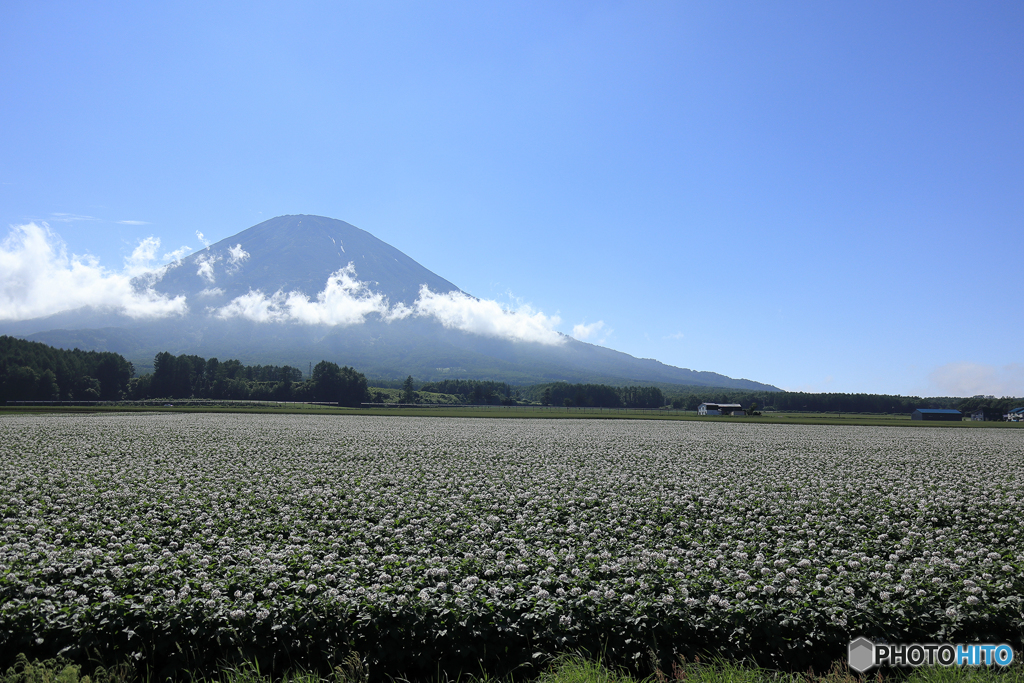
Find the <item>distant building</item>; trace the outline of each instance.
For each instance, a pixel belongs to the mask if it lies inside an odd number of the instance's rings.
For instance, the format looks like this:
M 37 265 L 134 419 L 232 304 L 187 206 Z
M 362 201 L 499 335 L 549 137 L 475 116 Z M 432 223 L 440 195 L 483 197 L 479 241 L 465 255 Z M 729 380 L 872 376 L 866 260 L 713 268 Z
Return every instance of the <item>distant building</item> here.
M 912 420 L 919 420 L 946 421 L 962 421 L 963 415 L 959 410 L 947 409 L 917 409 L 912 414 Z
M 971 421 L 999 421 L 1004 419 L 1004 415 L 999 410 L 988 407 L 981 407 L 971 412 Z
M 698 415 L 712 416 L 729 415 L 737 416 L 746 414 L 742 408 L 741 404 L 729 404 L 707 403 L 703 403 L 698 406 Z
M 1009 413 L 1004 416 L 1006 420 L 1015 422 L 1024 421 L 1024 407 L 1020 407 L 1009 411 Z

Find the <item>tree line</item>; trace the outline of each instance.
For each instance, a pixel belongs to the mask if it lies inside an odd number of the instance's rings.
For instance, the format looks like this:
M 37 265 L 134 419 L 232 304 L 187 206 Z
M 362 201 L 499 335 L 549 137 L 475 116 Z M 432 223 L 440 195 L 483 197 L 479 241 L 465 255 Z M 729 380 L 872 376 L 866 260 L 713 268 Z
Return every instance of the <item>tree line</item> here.
M 304 379 L 301 371 L 289 366 L 257 365 L 247 366 L 235 359 L 223 361 L 185 354 L 176 356 L 168 352 L 159 352 L 154 359 L 154 372 L 136 377 L 133 364 L 117 353 L 58 349 L 48 345 L 0 335 L 0 400 L 65 401 L 185 399 L 307 401 L 357 406 L 368 398 L 366 377 L 350 367 L 323 360 L 313 368 L 311 377 Z
M 119 400 L 126 394 L 129 382 L 134 373 L 133 365 L 117 353 L 59 349 L 37 342 L 32 342 L 9 336 L 0 336 L 0 400 Z
M 214 399 L 308 401 L 356 406 L 370 398 L 366 377 L 353 368 L 322 360 L 307 379 L 297 367 L 270 365 L 245 365 L 238 360 L 205 359 L 197 355 L 158 353 L 154 359 L 154 372 L 136 377 L 133 365 L 118 353 L 61 349 L 8 336 L 0 336 L 0 400 L 77 400 Z M 982 408 L 1001 415 L 1024 404 L 1022 398 L 979 396 L 969 398 L 831 393 L 773 392 L 678 386 L 620 386 L 559 382 L 521 386 L 493 380 L 448 379 L 421 384 L 419 391 L 451 395 L 463 404 L 484 405 L 539 403 L 546 405 L 616 408 L 659 408 L 670 404 L 675 409 L 695 410 L 702 402 L 756 404 L 766 411 L 872 413 L 909 413 L 918 408 L 954 408 L 966 413 Z M 393 383 L 402 388 L 404 402 L 417 402 L 411 376 Z
M 738 403 L 744 406 L 756 403 L 766 411 L 908 414 L 919 408 L 956 409 L 966 414 L 980 408 L 986 408 L 1004 413 L 1023 404 L 1024 399 L 1007 397 L 1000 398 L 976 396 L 971 398 L 949 397 L 927 397 L 857 393 L 835 393 L 773 392 L 699 388 L 684 393 L 670 393 L 671 404 L 676 409 L 695 410 L 703 402 L 726 403 Z
M 653 409 L 663 407 L 667 402 L 664 392 L 660 388 L 652 386 L 613 386 L 602 384 L 572 384 L 564 382 L 551 383 L 534 385 L 528 388 L 525 393 L 531 399 L 544 405 L 587 407 Z
M 167 352 L 160 352 L 154 359 L 154 372 L 135 379 L 130 384 L 129 397 L 136 400 L 152 398 L 185 399 L 307 401 L 333 403 L 349 406 L 357 406 L 368 398 L 366 377 L 352 368 L 327 361 L 321 361 L 313 368 L 311 377 L 304 380 L 301 370 L 288 366 L 259 365 L 246 366 L 237 360 L 220 361 L 216 358 L 207 359 L 194 355 L 175 356 Z
M 509 405 L 517 403 L 522 397 L 521 389 L 504 382 L 485 380 L 455 379 L 447 379 L 439 381 L 428 382 L 421 385 L 419 391 L 452 395 L 457 396 L 461 403 L 473 405 Z M 411 384 L 412 380 L 410 376 L 403 385 L 404 392 L 407 384 Z

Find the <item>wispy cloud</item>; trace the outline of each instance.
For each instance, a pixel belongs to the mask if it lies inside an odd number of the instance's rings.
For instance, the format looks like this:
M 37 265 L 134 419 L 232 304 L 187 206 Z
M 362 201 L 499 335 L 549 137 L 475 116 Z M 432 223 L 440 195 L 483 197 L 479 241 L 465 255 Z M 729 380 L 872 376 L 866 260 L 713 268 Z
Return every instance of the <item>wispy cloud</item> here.
M 197 230 L 195 233 L 198 239 L 204 246 L 204 247 L 208 248 L 213 242 L 205 238 L 204 233 Z
M 173 263 L 178 262 L 186 256 L 192 251 L 192 248 L 187 246 L 182 246 L 177 249 L 167 253 L 163 254 L 163 261 Z
M 14 320 L 35 318 L 89 306 L 118 311 L 135 318 L 160 317 L 184 313 L 188 308 L 184 297 L 171 298 L 154 291 L 152 287 L 161 274 L 153 262 L 160 244 L 157 238 L 145 238 L 125 261 L 125 267 L 118 273 L 102 267 L 94 257 L 68 254 L 66 246 L 47 224 L 30 223 L 13 227 L 0 246 L 0 319 Z
M 91 216 L 68 213 L 52 213 L 49 220 L 53 222 L 66 222 L 66 223 L 82 221 L 98 221 L 103 219 Z
M 121 220 L 116 222 L 119 224 L 128 225 L 149 225 L 150 223 L 145 221 L 131 220 Z
M 592 337 L 598 334 L 604 326 L 604 322 L 600 320 L 596 322 L 588 324 L 581 323 L 574 326 L 572 332 L 572 336 L 578 340 L 582 341 Z
M 214 265 L 221 260 L 221 256 L 213 256 L 205 253 L 198 256 L 195 260 L 197 266 L 197 274 L 211 284 L 215 282 Z
M 228 273 L 233 274 L 238 271 L 241 266 L 241 263 L 248 259 L 250 254 L 243 249 L 240 243 L 228 249 Z
M 938 367 L 930 372 L 928 378 L 937 395 L 958 396 L 966 397 L 978 395 L 1011 396 L 1024 396 L 1024 365 L 1017 363 L 999 366 L 967 362 L 953 362 Z
M 244 250 L 240 244 L 236 244 L 235 246 L 229 248 L 229 263 L 233 264 L 241 262 L 249 258 L 250 254 Z
M 685 338 L 685 334 L 682 332 L 675 332 L 677 333 L 670 334 L 665 336 L 666 339 L 680 340 Z

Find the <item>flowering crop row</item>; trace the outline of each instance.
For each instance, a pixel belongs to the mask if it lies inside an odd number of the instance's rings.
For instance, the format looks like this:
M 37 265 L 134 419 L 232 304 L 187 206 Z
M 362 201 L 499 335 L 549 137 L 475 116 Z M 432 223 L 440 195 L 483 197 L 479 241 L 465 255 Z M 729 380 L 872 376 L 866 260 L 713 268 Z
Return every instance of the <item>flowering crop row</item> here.
M 1018 432 L 1004 431 L 655 422 L 558 421 L 194 414 L 190 415 L 5 417 L 0 425 L 0 651 L 115 659 L 128 656 L 172 671 L 238 656 L 261 658 L 267 666 L 314 665 L 359 650 L 379 673 L 436 672 L 440 661 L 462 670 L 510 668 L 544 654 L 583 648 L 623 661 L 704 650 L 791 666 L 842 656 L 849 638 L 861 634 L 897 640 L 977 639 L 1021 642 L 1024 619 L 1024 453 Z

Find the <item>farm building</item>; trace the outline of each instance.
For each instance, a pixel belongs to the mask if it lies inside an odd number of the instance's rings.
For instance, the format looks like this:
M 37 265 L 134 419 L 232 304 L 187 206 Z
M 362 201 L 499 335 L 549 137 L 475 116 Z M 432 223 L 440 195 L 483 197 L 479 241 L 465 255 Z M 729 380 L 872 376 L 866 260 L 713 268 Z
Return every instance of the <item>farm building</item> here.
M 1024 407 L 1020 407 L 1009 411 L 1009 413 L 1004 416 L 1007 421 L 1013 421 L 1015 422 L 1024 421 Z
M 994 408 L 986 407 L 979 407 L 971 413 L 971 421 L 1000 421 L 1004 419 L 1004 416 L 1001 411 Z
M 710 416 L 719 415 L 745 415 L 746 413 L 742 408 L 741 404 L 733 404 L 703 403 L 698 406 L 698 415 L 706 415 Z
M 912 414 L 912 420 L 919 420 L 957 421 L 962 420 L 963 415 L 960 411 L 951 409 L 917 409 Z

